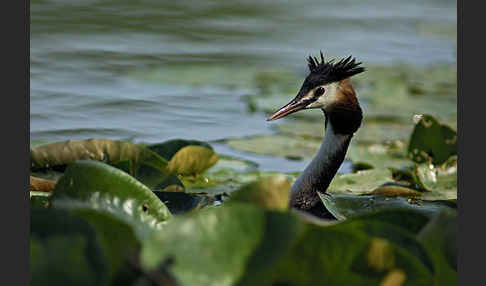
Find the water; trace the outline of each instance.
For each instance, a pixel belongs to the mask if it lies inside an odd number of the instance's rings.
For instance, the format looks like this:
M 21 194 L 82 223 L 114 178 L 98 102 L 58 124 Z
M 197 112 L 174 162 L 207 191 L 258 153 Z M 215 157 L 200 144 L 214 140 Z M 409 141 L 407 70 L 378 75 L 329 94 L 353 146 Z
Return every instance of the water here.
M 417 65 L 437 63 L 456 63 L 456 1 L 398 1 L 376 0 L 364 3 L 353 1 L 239 1 L 229 4 L 225 1 L 106 1 L 86 0 L 81 3 L 65 0 L 31 0 L 31 76 L 30 129 L 31 141 L 55 141 L 72 139 L 105 138 L 154 143 L 173 138 L 197 139 L 211 141 L 232 137 L 240 137 L 273 132 L 269 123 L 265 122 L 265 114 L 248 112 L 242 96 L 255 92 L 252 82 L 256 72 L 270 68 L 295 71 L 305 76 L 306 70 L 304 57 L 323 49 L 328 55 L 344 56 L 351 54 L 368 64 L 389 64 L 401 62 Z M 278 166 L 285 166 L 285 171 L 299 171 L 305 163 L 267 159 L 259 161 L 263 169 L 280 170 Z M 250 159 L 256 156 L 235 152 L 228 148 L 219 147 L 224 154 L 234 153 Z

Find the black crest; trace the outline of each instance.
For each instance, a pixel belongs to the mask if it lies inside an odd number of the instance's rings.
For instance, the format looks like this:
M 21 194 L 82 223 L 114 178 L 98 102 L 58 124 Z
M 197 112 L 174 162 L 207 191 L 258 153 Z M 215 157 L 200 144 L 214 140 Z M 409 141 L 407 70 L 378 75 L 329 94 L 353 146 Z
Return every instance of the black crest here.
M 340 81 L 347 78 L 357 74 L 365 71 L 365 68 L 359 66 L 362 62 L 356 62 L 356 60 L 350 56 L 335 63 L 334 64 L 334 60 L 325 61 L 322 51 L 320 53 L 320 61 L 315 57 L 310 56 L 307 58 L 308 64 L 309 69 L 311 73 L 310 76 L 316 79 L 317 77 L 322 83 L 320 84 L 335 82 Z

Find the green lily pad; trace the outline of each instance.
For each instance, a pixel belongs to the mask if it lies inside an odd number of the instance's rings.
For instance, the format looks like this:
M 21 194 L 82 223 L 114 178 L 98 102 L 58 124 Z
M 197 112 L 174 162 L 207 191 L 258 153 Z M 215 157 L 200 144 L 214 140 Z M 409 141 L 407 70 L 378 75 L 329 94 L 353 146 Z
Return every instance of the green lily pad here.
M 162 143 L 150 145 L 146 147 L 155 152 L 170 162 L 168 162 L 167 170 L 172 174 L 187 175 L 192 175 L 201 173 L 208 169 L 217 163 L 219 159 L 218 155 L 214 152 L 212 147 L 206 142 L 195 140 L 174 139 Z
M 269 172 L 259 171 L 256 163 L 249 161 L 227 156 L 222 156 L 214 166 L 202 173 L 195 176 L 178 176 L 184 185 L 184 192 L 189 193 L 195 193 L 215 195 L 222 194 L 229 194 L 240 188 L 244 185 L 264 177 L 280 174 L 276 172 Z
M 430 115 L 421 115 L 420 119 L 416 125 L 410 139 L 408 150 L 408 157 L 418 163 L 432 163 L 436 165 L 439 165 L 445 162 L 452 156 L 457 154 L 457 133 L 451 128 L 449 126 L 440 124 L 439 121 Z
M 62 175 L 66 166 L 78 160 L 93 160 L 107 163 L 128 173 L 152 189 L 157 190 L 163 189 L 171 185 L 182 185 L 178 178 L 168 172 L 168 161 L 146 147 L 128 142 L 102 139 L 90 139 L 88 140 L 59 142 L 41 146 L 31 150 L 31 169 L 34 175 L 53 180 L 58 180 Z
M 237 138 L 225 140 L 227 145 L 239 151 L 251 153 L 304 160 L 310 160 L 315 156 L 321 145 L 322 141 L 320 137 L 301 137 L 282 134 L 277 134 L 273 135 L 261 135 L 243 138 Z M 357 142 L 353 139 L 346 154 L 346 158 L 356 162 L 366 163 L 376 168 L 389 167 L 398 167 L 411 164 L 405 153 L 406 146 L 398 141 L 391 142 L 387 144 L 382 143 L 364 144 Z
M 197 62 L 191 62 L 189 69 L 186 62 L 172 63 L 162 68 L 151 68 L 149 71 L 145 70 L 141 71 L 137 70 L 130 75 L 138 80 L 160 83 L 199 87 L 204 86 L 219 86 L 232 89 L 236 88 L 241 89 L 246 89 L 251 88 L 260 90 L 261 93 L 277 92 L 294 87 L 297 78 L 294 72 L 265 66 L 247 64 L 246 62 L 235 69 L 233 60 L 229 66 L 219 60 L 217 64 L 211 63 L 203 63 L 199 61 Z
M 457 73 L 455 65 L 437 65 L 424 68 L 419 68 L 403 65 L 396 65 L 387 67 L 369 67 L 366 73 L 353 77 L 360 101 L 366 104 L 363 104 L 363 111 L 366 118 L 393 118 L 404 123 L 409 123 L 415 114 L 423 114 L 428 113 L 433 114 L 450 123 L 456 123 L 457 89 Z M 398 106 L 397 102 L 403 103 Z
M 253 205 L 234 202 L 230 205 L 205 210 L 187 215 L 178 216 L 169 222 L 164 231 L 155 233 L 151 239 L 145 244 L 141 254 L 142 264 L 149 270 L 155 269 L 159 264 L 169 258 L 174 260 L 171 270 L 182 285 L 233 285 L 244 275 L 246 268 L 260 270 L 255 277 L 265 277 L 266 271 L 272 269 L 273 263 L 279 259 L 291 242 L 291 238 L 298 225 L 298 220 L 288 214 L 282 213 L 269 213 Z M 267 239 L 274 243 L 262 242 Z M 252 280 L 251 276 L 245 279 Z
M 169 162 L 172 158 L 178 151 L 187 146 L 199 146 L 204 147 L 208 149 L 213 150 L 212 146 L 206 142 L 203 141 L 193 140 L 177 139 L 173 139 L 161 143 L 148 145 L 147 148 L 148 148 L 167 160 Z
M 407 282 L 411 285 L 430 285 L 431 275 L 429 267 L 423 263 L 420 256 L 416 252 L 412 252 L 398 244 L 401 238 L 406 237 L 413 241 L 413 236 L 407 236 L 405 232 L 391 225 L 374 222 L 369 223 L 363 222 L 361 227 L 355 229 L 356 223 L 338 224 L 326 227 L 321 227 L 309 224 L 290 249 L 278 267 L 275 283 L 280 285 L 378 285 L 391 270 L 399 269 L 405 273 Z M 373 232 L 377 232 L 386 238 L 373 236 Z M 375 226 L 375 230 L 368 229 Z M 419 243 L 414 245 L 420 247 Z
M 406 231 L 414 235 L 418 234 L 429 221 L 430 221 L 431 217 L 425 213 L 405 208 L 383 209 L 378 211 L 366 212 L 353 219 L 360 220 L 369 222 L 376 221 L 383 223 L 390 224 L 402 228 Z
M 133 227 L 138 238 L 142 240 L 154 229 L 159 229 L 165 221 L 172 216 L 167 208 L 150 189 L 132 177 L 120 170 L 103 163 L 94 161 L 77 161 L 69 166 L 66 170 L 64 176 L 58 181 L 52 197 L 52 202 L 54 206 L 61 204 L 65 207 L 69 205 L 77 206 L 87 204 L 93 208 L 102 211 L 107 211 Z
M 278 135 L 261 135 L 244 138 L 238 138 L 225 140 L 225 143 L 229 146 L 239 151 L 265 155 L 269 155 L 281 157 L 285 157 L 305 159 L 311 159 L 318 150 L 321 144 L 321 140 L 303 140 L 299 138 L 276 134 Z
M 413 189 L 403 186 L 396 184 L 391 183 L 381 186 L 369 193 L 371 195 L 377 195 L 389 197 L 398 197 L 396 196 L 414 198 L 421 197 L 423 193 Z
M 413 125 L 400 122 L 389 121 L 383 120 L 379 121 L 373 120 L 367 120 L 365 118 L 360 128 L 354 135 L 352 142 L 365 143 L 369 144 L 374 143 L 383 143 L 388 141 L 401 140 L 407 140 L 413 129 Z M 302 137 L 306 139 L 311 138 L 318 140 L 322 140 L 324 133 L 324 117 L 320 120 L 315 120 L 311 121 L 307 120 L 294 120 L 284 121 L 283 123 L 277 124 L 277 129 L 281 134 Z
M 30 241 L 29 272 L 31 285 L 106 285 L 108 281 L 108 267 L 103 250 L 100 245 L 96 232 L 87 222 L 82 219 L 72 215 L 68 212 L 63 210 L 32 208 L 30 220 L 31 224 Z
M 108 268 L 107 272 L 110 280 L 116 279 L 120 274 L 127 279 L 124 272 L 128 270 L 124 268 L 137 255 L 141 245 L 141 241 L 135 232 L 134 228 L 127 222 L 108 210 L 98 208 L 89 203 L 81 203 L 78 201 L 68 199 L 56 200 L 53 208 L 67 210 L 72 214 L 85 220 L 96 231 L 100 247 L 102 247 Z
M 346 158 L 354 162 L 366 163 L 376 168 L 385 168 L 390 167 L 399 168 L 405 166 L 411 165 L 411 163 L 407 157 L 404 148 L 405 145 L 398 141 L 389 142 L 389 144 L 379 143 L 367 144 L 355 143 L 352 140 L 346 155 Z
M 395 65 L 385 67 L 369 66 L 365 73 L 357 75 L 352 78 L 352 83 L 355 87 L 364 112 L 365 123 L 374 120 L 384 120 L 400 124 L 404 126 L 412 123 L 412 117 L 416 114 L 432 113 L 451 125 L 457 125 L 457 70 L 456 65 L 437 65 L 424 68 L 402 65 Z M 247 102 L 251 102 L 255 110 L 271 114 L 278 108 L 286 104 L 297 92 L 299 81 L 294 81 L 294 91 L 274 93 L 269 96 L 253 95 Z M 322 124 L 323 116 L 321 110 L 308 110 L 292 114 L 288 117 Z M 388 133 L 395 134 L 391 128 L 381 133 L 386 137 Z M 322 128 L 319 132 L 313 134 L 322 134 Z M 397 106 L 397 102 L 405 103 Z
M 216 164 L 219 158 L 217 154 L 213 151 L 205 147 L 197 146 L 186 146 L 181 149 L 171 158 L 167 167 L 168 171 L 174 174 L 180 174 L 185 175 L 202 173 L 202 172 Z
M 343 220 L 357 215 L 384 209 L 409 209 L 422 212 L 428 216 L 432 216 L 446 206 L 451 206 L 447 201 L 430 201 L 400 197 L 391 197 L 371 195 L 362 195 L 336 194 L 332 195 L 319 193 L 319 196 L 329 212 L 339 220 Z
M 372 169 L 370 170 L 358 171 L 357 173 L 347 174 L 337 174 L 335 178 L 332 181 L 328 188 L 328 192 L 331 194 L 365 194 L 370 192 L 374 190 L 380 186 L 386 183 L 393 181 L 391 177 L 391 171 L 384 169 Z
M 369 220 L 369 216 L 367 217 L 357 217 L 342 223 L 341 227 L 352 228 L 352 229 L 361 231 L 373 237 L 379 238 L 379 240 L 385 240 L 394 246 L 400 248 L 409 254 L 411 254 L 431 272 L 434 270 L 433 262 L 426 250 L 416 238 L 415 233 L 411 233 L 405 226 L 399 226 L 395 224 L 390 224 L 386 222 L 377 220 L 376 215 L 373 220 Z M 376 266 L 377 262 L 375 257 L 368 257 L 368 262 L 372 262 L 369 260 L 375 260 L 375 263 L 369 263 L 369 266 Z M 402 215 L 408 216 L 414 211 L 408 211 L 407 213 L 401 212 Z M 419 221 L 411 224 L 420 224 L 423 222 Z M 384 211 L 388 214 L 393 213 L 390 211 Z M 412 216 L 411 219 L 417 218 L 416 216 Z M 370 253 L 367 255 L 371 255 L 374 253 Z M 387 221 L 391 221 L 388 218 Z
M 219 155 L 219 159 L 216 165 L 214 165 L 211 169 L 207 170 L 207 174 L 212 174 L 219 171 L 223 170 L 233 171 L 236 173 L 246 173 L 257 170 L 258 164 L 252 161 L 247 160 L 239 158 L 233 156 L 223 155 Z
M 435 263 L 435 271 L 434 275 L 435 285 L 457 285 L 457 215 L 455 210 L 445 209 L 436 215 L 424 228 L 418 235 L 418 240 L 422 242 L 426 247 Z
M 267 209 L 274 210 L 281 210 L 283 211 L 288 209 L 291 184 L 291 180 L 285 175 L 276 175 L 274 176 L 266 177 L 246 185 L 231 195 L 231 200 L 234 201 L 253 203 L 261 206 Z
M 414 166 L 400 169 L 395 169 L 391 168 L 394 180 L 423 192 L 422 198 L 431 200 L 434 199 L 457 199 L 457 166 L 453 166 L 445 167 L 446 166 L 437 167 L 431 164 L 423 164 L 419 165 L 415 164 Z
M 133 174 L 135 168 L 142 164 L 148 165 L 160 170 L 165 170 L 167 161 L 155 153 L 145 147 L 128 142 L 103 139 L 91 139 L 87 140 L 58 142 L 41 146 L 31 150 L 31 171 L 56 167 L 63 168 L 77 160 L 93 160 L 107 163 L 113 165 L 127 165 L 129 173 Z
M 436 168 L 422 164 L 423 165 L 416 166 L 416 170 L 417 176 L 426 190 L 433 192 L 439 192 L 443 194 L 452 194 L 452 196 L 444 195 L 448 198 L 457 198 L 457 167 L 448 168 L 444 170 L 445 169 L 440 168 Z

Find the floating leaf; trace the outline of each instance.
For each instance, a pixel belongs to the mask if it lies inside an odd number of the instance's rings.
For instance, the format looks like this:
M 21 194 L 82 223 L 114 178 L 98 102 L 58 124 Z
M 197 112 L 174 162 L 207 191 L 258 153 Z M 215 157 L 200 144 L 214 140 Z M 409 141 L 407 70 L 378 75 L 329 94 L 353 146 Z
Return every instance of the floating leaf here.
M 230 147 L 243 152 L 247 152 L 265 155 L 270 155 L 274 156 L 292 158 L 311 159 L 319 149 L 321 142 L 320 140 L 303 140 L 300 138 L 292 136 L 287 136 L 279 134 L 275 135 L 261 135 L 244 138 L 229 139 L 224 142 Z
M 266 177 L 246 185 L 231 195 L 231 200 L 242 202 L 253 203 L 261 206 L 267 209 L 274 210 L 287 210 L 288 208 L 291 183 L 290 179 L 284 175 L 276 175 L 274 176 Z
M 390 170 L 382 169 L 373 169 L 369 170 L 359 171 L 357 173 L 347 174 L 338 174 L 332 181 L 328 188 L 328 192 L 332 194 L 365 194 L 370 192 L 374 190 L 380 186 L 384 184 L 392 181 L 391 174 Z
M 385 119 L 381 120 L 372 118 L 368 119 L 366 116 L 360 128 L 353 137 L 353 142 L 356 143 L 370 144 L 375 143 L 383 143 L 395 140 L 408 140 L 409 135 L 411 132 L 413 127 L 411 124 L 402 122 L 394 122 L 393 119 Z M 291 135 L 288 137 L 295 137 L 299 136 L 308 140 L 311 138 L 315 140 L 322 140 L 325 130 L 323 120 L 294 120 L 292 121 L 285 121 L 277 125 L 278 130 L 285 135 Z
M 457 193 L 457 168 L 449 168 L 445 170 L 441 168 L 435 168 L 430 166 L 424 165 L 416 166 L 416 170 L 417 176 L 423 186 L 428 190 L 434 192 L 451 193 Z
M 428 214 L 410 209 L 403 208 L 395 209 L 383 209 L 378 211 L 368 212 L 359 215 L 356 219 L 357 219 L 369 222 L 376 221 L 393 225 L 401 228 L 410 233 L 415 235 L 419 233 L 423 228 L 430 220 L 430 216 Z
M 456 210 L 446 209 L 436 215 L 424 228 L 418 235 L 418 240 L 422 242 L 426 247 L 435 263 L 435 274 L 434 272 L 435 285 L 457 285 L 457 226 L 456 222 L 457 218 Z
M 197 146 L 186 146 L 181 149 L 171 158 L 167 167 L 168 171 L 174 174 L 190 175 L 197 174 L 201 173 L 212 166 L 217 163 L 218 159 L 218 155 L 213 151 L 205 147 Z
M 174 140 L 169 140 L 162 143 L 148 145 L 147 148 L 155 152 L 168 161 L 170 161 L 175 154 L 181 149 L 188 146 L 199 146 L 204 147 L 208 149 L 213 150 L 210 144 L 202 141 L 194 140 L 176 139 L 172 139 Z
M 383 241 L 376 242 L 372 240 L 370 247 L 367 254 L 368 266 L 376 271 L 377 270 L 390 270 L 397 265 L 388 265 L 388 268 L 384 267 L 378 267 L 379 261 L 374 261 L 369 257 L 371 252 L 378 250 L 389 250 L 391 245 L 401 249 L 402 251 L 414 256 L 415 263 L 419 262 L 425 266 L 431 273 L 434 269 L 432 261 L 425 249 L 416 238 L 415 233 L 411 233 L 405 226 L 399 226 L 395 224 L 390 224 L 384 221 L 380 221 L 376 219 L 368 220 L 367 217 L 357 217 L 342 223 L 342 227 L 348 227 L 352 229 L 361 231 L 373 237 L 385 240 L 389 247 L 383 247 Z M 402 214 L 408 215 L 414 211 L 409 211 L 406 213 L 402 212 Z M 378 244 L 378 248 L 372 249 L 376 244 Z M 385 211 L 387 214 L 391 213 L 391 211 Z M 400 267 L 404 267 L 404 265 L 400 265 Z M 412 216 L 414 219 L 416 216 Z
M 451 205 L 446 201 L 429 201 L 400 197 L 392 197 L 369 195 L 331 194 L 327 194 L 318 193 L 327 210 L 339 220 L 343 220 L 350 217 L 368 212 L 385 209 L 409 209 L 422 212 L 426 215 L 431 216 L 440 211 L 445 206 Z
M 436 165 L 439 165 L 443 163 L 450 157 L 457 154 L 457 135 L 455 131 L 448 126 L 440 124 L 437 119 L 430 115 L 422 115 L 417 123 L 411 136 L 408 151 L 408 156 L 417 163 L 432 163 Z
M 145 147 L 128 142 L 103 139 L 88 139 L 90 140 L 71 141 L 59 142 L 40 146 L 31 150 L 31 170 L 47 169 L 54 167 L 64 167 L 72 163 L 77 160 L 92 160 L 104 162 L 111 165 L 126 165 L 129 173 L 133 174 L 135 169 L 142 164 L 148 165 L 160 170 L 164 170 L 167 164 L 167 161 L 154 152 Z
M 244 275 L 246 268 L 256 270 L 255 277 L 250 273 L 246 281 L 250 281 L 254 278 L 261 277 L 268 280 L 269 270 L 273 268 L 273 264 L 279 260 L 292 240 L 293 234 L 297 232 L 298 221 L 295 217 L 284 213 L 270 213 L 252 205 L 234 202 L 230 205 L 209 209 L 195 213 L 176 217 L 165 227 L 163 232 L 157 232 L 144 246 L 141 257 L 144 266 L 149 269 L 154 269 L 161 263 L 171 257 L 174 261 L 171 269 L 182 285 L 233 285 Z
M 423 164 L 419 165 L 415 164 L 414 166 L 400 169 L 396 169 L 390 168 L 394 180 L 413 188 L 422 192 L 422 198 L 431 200 L 432 199 L 453 199 L 457 198 L 457 166 L 451 166 L 446 168 L 444 164 L 440 167 L 436 167 L 430 164 Z
M 308 225 L 278 266 L 275 284 L 280 285 L 377 285 L 385 276 L 388 269 L 399 268 L 405 271 L 409 285 L 430 285 L 431 277 L 430 270 L 414 252 L 410 253 L 398 243 L 401 238 L 408 237 L 413 242 L 413 237 L 391 225 L 374 222 L 361 222 L 361 226 L 356 229 L 357 223 L 342 223 L 326 227 Z M 386 239 L 386 247 L 373 247 L 378 239 Z M 378 232 L 387 237 L 376 238 L 373 234 L 368 234 L 369 228 L 375 226 L 371 232 Z M 370 252 L 374 255 L 370 259 Z M 389 241 L 388 237 L 394 239 Z M 416 246 L 421 247 L 416 242 Z
M 31 170 L 36 171 L 35 175 L 41 176 L 45 178 L 58 179 L 67 166 L 77 160 L 83 160 L 87 159 L 104 162 L 120 169 L 128 173 L 152 189 L 159 190 L 171 185 L 176 185 L 183 186 L 177 177 L 167 172 L 168 161 L 146 147 L 128 142 L 102 139 L 90 139 L 88 140 L 59 142 L 41 146 L 31 150 Z
M 127 280 L 126 273 L 119 272 L 129 272 L 125 268 L 127 263 L 131 263 L 131 259 L 137 256 L 141 245 L 141 242 L 134 231 L 134 227 L 108 211 L 97 209 L 89 204 L 69 203 L 65 200 L 64 203 L 57 203 L 54 207 L 65 209 L 88 222 L 95 230 L 99 239 L 99 243 L 103 250 L 109 267 L 108 271 L 111 281 L 121 274 Z
M 29 267 L 30 281 L 30 285 L 106 285 L 108 281 L 108 268 L 107 263 L 95 231 L 89 224 L 82 219 L 72 215 L 67 211 L 51 209 L 42 209 L 32 208 L 31 213 L 30 222 L 31 222 Z
M 153 229 L 160 228 L 163 223 L 172 216 L 166 206 L 162 203 L 152 191 L 135 179 L 124 172 L 101 162 L 91 161 L 77 161 L 69 166 L 66 170 L 64 175 L 57 183 L 52 199 L 53 205 L 59 204 L 66 208 L 69 204 L 74 206 L 88 204 L 94 209 L 98 209 L 101 211 L 107 211 L 132 226 L 139 239 L 143 240 Z
M 351 143 L 348 150 L 346 157 L 354 162 L 366 163 L 372 166 L 376 169 L 381 169 L 389 167 L 393 167 L 397 168 L 411 164 L 405 153 L 405 145 L 400 142 L 402 141 L 394 141 L 388 144 L 382 143 L 362 144 L 364 143 Z
M 381 186 L 369 193 L 371 195 L 375 195 L 391 197 L 401 196 L 402 197 L 419 197 L 423 194 L 422 193 L 412 189 L 403 186 L 397 185 L 385 185 Z

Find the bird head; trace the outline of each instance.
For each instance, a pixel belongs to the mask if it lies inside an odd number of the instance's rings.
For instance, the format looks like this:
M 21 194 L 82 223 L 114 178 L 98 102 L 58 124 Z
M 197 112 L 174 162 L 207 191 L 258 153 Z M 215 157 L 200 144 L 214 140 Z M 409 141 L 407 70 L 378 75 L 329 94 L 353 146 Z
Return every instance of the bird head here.
M 360 107 L 353 89 L 349 81 L 350 77 L 366 70 L 358 65 L 362 64 L 350 56 L 335 63 L 331 60 L 326 62 L 321 51 L 320 56 L 320 61 L 315 57 L 309 56 L 307 60 L 310 72 L 305 79 L 299 91 L 294 99 L 267 118 L 268 121 L 279 119 L 301 110 L 319 108 L 325 112 L 331 112 L 335 110 L 352 110 Z

